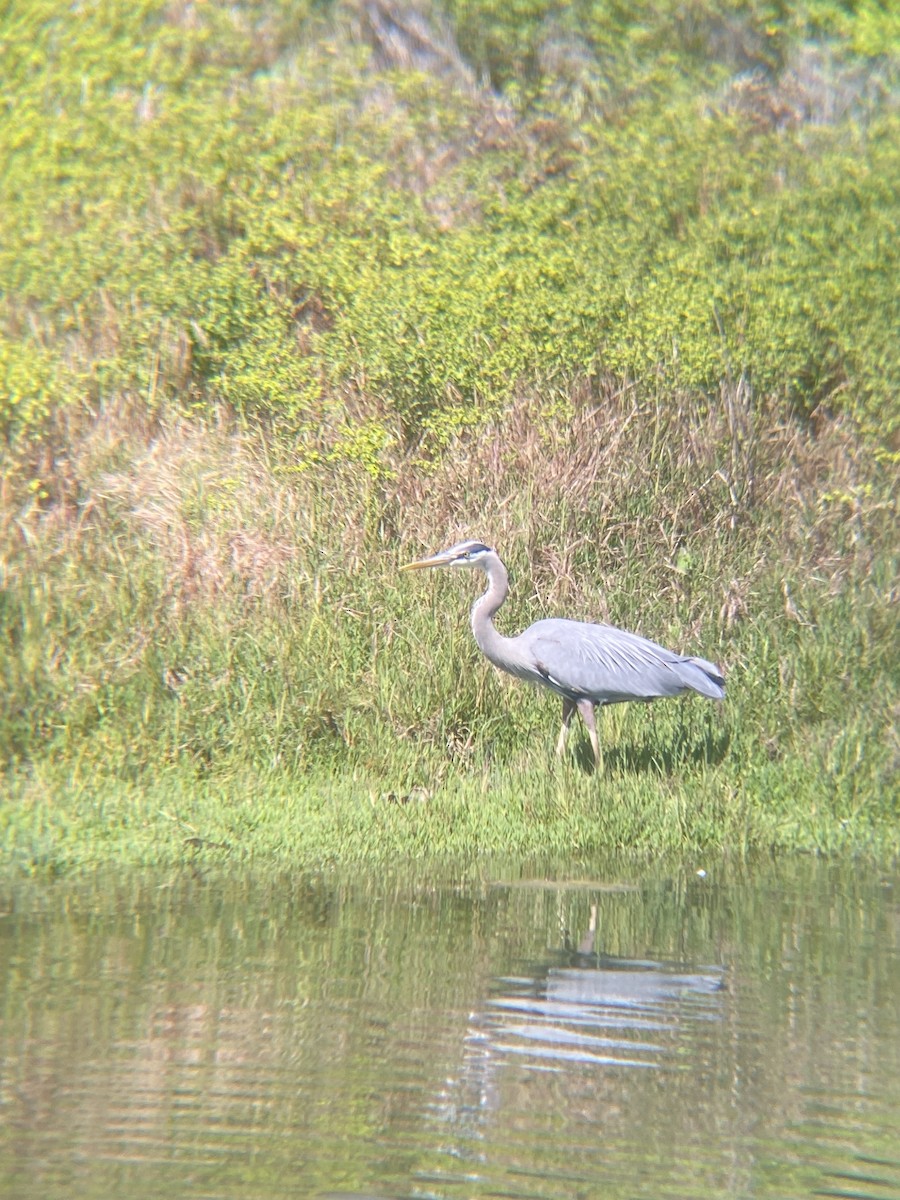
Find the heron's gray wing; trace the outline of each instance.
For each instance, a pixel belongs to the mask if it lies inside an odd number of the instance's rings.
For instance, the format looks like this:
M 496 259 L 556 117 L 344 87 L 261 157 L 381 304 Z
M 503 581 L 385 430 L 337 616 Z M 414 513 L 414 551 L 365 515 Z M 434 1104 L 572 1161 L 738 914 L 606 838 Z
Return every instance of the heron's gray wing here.
M 643 637 L 605 624 L 591 624 L 559 619 L 546 619 L 534 624 L 516 639 L 520 653 L 528 655 L 534 668 L 550 686 L 574 699 L 585 698 L 604 704 L 677 695 L 686 689 L 693 689 L 710 698 L 721 699 L 724 695 L 724 681 L 718 668 L 704 660 L 681 656 Z

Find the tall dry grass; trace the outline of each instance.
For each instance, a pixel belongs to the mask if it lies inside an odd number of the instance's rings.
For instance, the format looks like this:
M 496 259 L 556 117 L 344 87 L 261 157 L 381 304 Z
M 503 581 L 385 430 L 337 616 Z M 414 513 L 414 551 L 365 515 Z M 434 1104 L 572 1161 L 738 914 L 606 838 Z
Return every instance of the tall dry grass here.
M 682 702 L 616 710 L 604 731 L 611 785 L 632 797 L 602 835 L 627 845 L 649 811 L 667 845 L 678 831 L 666 825 L 668 804 L 697 806 L 688 833 L 704 842 L 731 835 L 807 845 L 811 839 L 870 839 L 893 826 L 898 763 L 896 495 L 889 467 L 877 463 L 841 420 L 784 421 L 742 385 L 715 397 L 648 395 L 636 387 L 586 384 L 549 400 L 526 392 L 489 426 L 460 434 L 437 462 L 394 451 L 378 478 L 348 465 L 308 467 L 309 454 L 239 422 L 210 424 L 179 414 L 148 422 L 122 408 L 106 410 L 53 449 L 56 474 L 41 498 L 7 477 L 0 543 L 3 704 L 0 747 L 13 776 L 84 797 L 104 778 L 135 785 L 164 773 L 225 788 L 231 778 L 299 780 L 324 772 L 371 797 L 433 797 L 461 785 L 503 798 L 512 778 L 536 789 L 533 804 L 559 806 L 550 754 L 558 713 L 547 697 L 498 677 L 477 655 L 465 617 L 473 593 L 456 575 L 413 581 L 397 573 L 399 563 L 467 535 L 494 542 L 512 568 L 513 593 L 498 622 L 509 633 L 548 613 L 610 621 L 723 663 L 730 687 L 724 707 Z

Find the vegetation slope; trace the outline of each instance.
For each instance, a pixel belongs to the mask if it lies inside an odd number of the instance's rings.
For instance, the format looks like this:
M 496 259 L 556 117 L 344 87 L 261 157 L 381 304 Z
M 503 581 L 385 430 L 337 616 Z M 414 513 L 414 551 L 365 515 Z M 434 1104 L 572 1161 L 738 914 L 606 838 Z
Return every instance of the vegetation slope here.
M 896 466 L 898 355 L 898 19 L 888 5 L 671 4 L 241 3 L 229 6 L 112 0 L 80 7 L 39 0 L 2 17 L 0 240 L 0 654 L 4 861 L 21 870 L 229 855 L 312 863 L 428 853 L 704 852 L 782 847 L 894 854 L 898 845 Z M 488 539 L 509 559 L 515 592 L 499 622 L 509 631 L 549 612 L 611 621 L 723 663 L 730 687 L 723 707 L 692 700 L 612 710 L 605 718 L 606 770 L 592 775 L 583 745 L 566 763 L 553 762 L 557 703 L 498 678 L 478 657 L 464 620 L 471 592 L 461 579 L 397 577 L 399 563 L 465 535 Z

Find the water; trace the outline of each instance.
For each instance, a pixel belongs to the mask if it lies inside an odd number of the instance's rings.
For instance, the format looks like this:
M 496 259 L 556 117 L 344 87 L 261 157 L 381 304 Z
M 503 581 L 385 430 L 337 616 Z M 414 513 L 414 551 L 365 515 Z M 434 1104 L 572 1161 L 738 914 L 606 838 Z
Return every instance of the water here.
M 141 877 L 0 889 L 0 1196 L 15 1198 L 92 1197 L 376 1197 L 519 1198 L 900 1197 L 900 916 L 896 875 L 805 862 L 654 877 L 633 867 L 526 873 L 499 866 L 477 884 L 398 874 L 382 879 Z

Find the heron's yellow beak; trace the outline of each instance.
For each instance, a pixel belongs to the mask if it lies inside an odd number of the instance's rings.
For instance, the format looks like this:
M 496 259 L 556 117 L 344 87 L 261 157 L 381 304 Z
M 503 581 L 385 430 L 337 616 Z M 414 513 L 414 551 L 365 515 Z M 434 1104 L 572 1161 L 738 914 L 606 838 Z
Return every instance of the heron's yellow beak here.
M 419 560 L 403 565 L 400 569 L 404 571 L 431 568 L 445 565 L 452 560 L 447 555 L 439 554 L 430 558 Z

